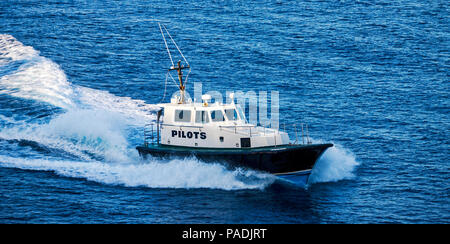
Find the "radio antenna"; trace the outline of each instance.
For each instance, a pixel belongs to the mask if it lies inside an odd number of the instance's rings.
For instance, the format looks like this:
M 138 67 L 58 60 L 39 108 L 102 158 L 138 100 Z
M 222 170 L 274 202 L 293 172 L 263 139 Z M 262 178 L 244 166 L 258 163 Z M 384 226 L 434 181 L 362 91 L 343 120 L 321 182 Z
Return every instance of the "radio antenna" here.
M 179 81 L 179 85 L 176 85 L 179 87 L 180 91 L 180 99 L 179 103 L 185 104 L 185 89 L 188 76 L 190 72 L 190 66 L 187 60 L 170 34 L 165 26 L 158 23 L 161 32 L 165 45 L 167 51 L 172 65 L 168 70 L 169 72 L 174 70 L 177 71 Z M 180 54 L 186 64 L 186 67 L 185 65 L 181 65 L 181 60 L 178 61 L 176 67 L 175 65 L 169 48 L 163 31 L 162 28 L 163 27 L 165 31 Z M 189 69 L 189 71 L 185 81 L 183 81 L 183 74 L 182 70 L 185 69 Z

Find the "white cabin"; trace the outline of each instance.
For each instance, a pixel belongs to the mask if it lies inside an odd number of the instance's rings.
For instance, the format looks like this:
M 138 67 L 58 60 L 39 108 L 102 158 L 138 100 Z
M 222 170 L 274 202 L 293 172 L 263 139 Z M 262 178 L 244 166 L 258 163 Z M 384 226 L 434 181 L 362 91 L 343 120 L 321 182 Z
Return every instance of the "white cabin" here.
M 217 103 L 209 104 L 210 95 L 203 95 L 201 104 L 190 100 L 181 102 L 179 97 L 172 98 L 171 103 L 159 104 L 163 109 L 163 118 L 160 122 L 160 144 L 164 145 L 205 148 L 253 148 L 283 145 L 289 144 L 289 138 L 287 133 L 277 130 L 247 123 L 245 115 L 240 106 L 234 103 L 226 104 Z

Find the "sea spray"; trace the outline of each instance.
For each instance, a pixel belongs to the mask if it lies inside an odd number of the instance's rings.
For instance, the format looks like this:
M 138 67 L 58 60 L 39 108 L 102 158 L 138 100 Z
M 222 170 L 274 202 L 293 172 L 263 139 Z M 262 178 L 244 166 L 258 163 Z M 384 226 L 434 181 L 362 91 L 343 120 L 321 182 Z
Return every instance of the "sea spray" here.
M 334 146 L 330 148 L 329 147 L 317 162 L 312 172 L 309 182 L 311 184 L 322 182 L 334 182 L 345 179 L 351 179 L 354 175 L 354 170 L 359 164 L 356 159 L 353 153 L 338 144 L 334 144 Z
M 241 169 L 231 170 L 226 169 L 223 165 L 215 163 L 206 164 L 191 158 L 171 160 L 165 163 L 154 161 L 124 164 L 96 162 L 70 161 L 65 161 L 41 159 L 28 159 L 8 157 L 0 155 L 0 165 L 4 167 L 12 167 L 26 169 L 46 171 L 50 171 L 62 176 L 78 178 L 82 178 L 101 183 L 131 187 L 172 188 L 207 188 L 228 190 L 251 189 L 263 189 L 274 181 L 274 177 L 267 174 L 250 171 Z M 244 179 L 250 176 L 253 180 L 249 182 Z

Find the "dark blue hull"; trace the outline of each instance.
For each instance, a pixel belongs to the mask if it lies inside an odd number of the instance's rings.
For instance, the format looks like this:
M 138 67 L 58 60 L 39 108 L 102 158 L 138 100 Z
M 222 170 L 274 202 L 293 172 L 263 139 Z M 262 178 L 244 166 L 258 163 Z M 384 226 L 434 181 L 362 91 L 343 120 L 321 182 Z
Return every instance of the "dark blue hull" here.
M 303 185 L 307 184 L 311 172 L 316 162 L 326 149 L 333 146 L 332 144 L 287 145 L 259 148 L 220 149 L 206 148 L 194 148 L 153 144 L 142 146 L 137 146 L 140 155 L 145 158 L 149 155 L 162 158 L 185 157 L 194 156 L 205 162 L 224 162 L 231 167 L 242 167 L 249 168 L 271 173 L 291 182 L 298 185 Z
M 283 179 L 296 185 L 303 186 L 305 186 L 308 182 L 312 170 L 302 170 L 304 171 L 293 172 L 281 174 L 276 174 L 276 176 Z

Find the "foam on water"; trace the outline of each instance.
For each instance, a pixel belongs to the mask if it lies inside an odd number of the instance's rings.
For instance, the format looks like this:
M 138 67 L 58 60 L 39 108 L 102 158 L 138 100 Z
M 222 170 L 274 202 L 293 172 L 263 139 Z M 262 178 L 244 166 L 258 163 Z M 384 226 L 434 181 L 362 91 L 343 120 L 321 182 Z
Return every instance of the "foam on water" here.
M 353 173 L 355 169 L 359 164 L 356 159 L 353 153 L 338 144 L 334 144 L 334 147 L 328 148 L 318 161 L 315 166 L 312 172 L 309 183 L 311 184 L 323 182 L 335 182 L 340 180 L 349 179 L 355 177 Z
M 41 159 L 28 159 L 8 157 L 0 155 L 0 164 L 4 167 L 13 167 L 23 169 L 50 171 L 54 172 L 59 175 L 70 177 L 82 178 L 93 181 L 107 184 L 120 185 L 131 187 L 135 187 L 139 186 L 157 188 L 209 188 L 229 190 L 246 189 L 262 189 L 273 182 L 276 178 L 268 174 L 259 173 L 240 169 L 232 171 L 228 170 L 221 164 L 205 164 L 193 159 L 174 160 L 164 163 L 155 161 L 144 163 L 119 164 L 98 162 L 68 161 L 61 161 Z
M 0 34 L 0 64 L 5 64 L 12 61 L 25 60 L 30 60 L 39 56 L 39 52 L 32 47 L 23 45 L 23 44 L 10 35 L 4 34 Z
M 0 94 L 7 94 L 16 97 L 44 102 L 67 110 L 80 109 L 94 109 L 107 111 L 124 114 L 134 123 L 141 124 L 154 119 L 154 112 L 158 107 L 154 105 L 150 105 L 141 100 L 132 99 L 128 97 L 118 97 L 108 92 L 74 85 L 69 82 L 63 70 L 56 63 L 45 57 L 39 56 L 39 52 L 30 47 L 24 45 L 13 37 L 9 35 L 4 35 L 0 34 L 0 67 L 6 67 L 11 66 L 16 62 L 22 62 L 18 69 L 14 72 L 0 77 Z
M 8 94 L 16 97 L 35 100 L 45 102 L 55 106 L 68 109 L 73 107 L 74 105 L 70 98 L 73 94 L 73 90 L 67 80 L 66 76 L 59 66 L 48 59 L 43 57 L 30 55 L 31 56 L 23 56 L 25 63 L 21 65 L 17 71 L 11 74 L 6 75 L 0 78 L 0 94 Z M 14 61 L 18 61 L 20 56 L 11 59 Z
M 220 164 L 206 164 L 194 159 L 172 160 L 168 162 L 155 160 L 145 163 L 140 160 L 134 147 L 141 138 L 135 134 L 140 133 L 144 124 L 154 120 L 157 106 L 147 104 L 143 101 L 125 97 L 118 97 L 108 92 L 74 85 L 69 82 L 64 72 L 59 66 L 49 59 L 39 56 L 39 52 L 28 46 L 24 45 L 9 35 L 0 35 L 0 68 L 4 69 L 19 64 L 18 68 L 0 78 L 0 94 L 47 103 L 63 109 L 63 113 L 55 115 L 45 123 L 16 121 L 10 117 L 1 116 L 0 119 L 8 123 L 8 127 L 0 128 L 0 138 L 8 140 L 24 140 L 36 142 L 46 147 L 61 150 L 75 156 L 74 160 L 66 160 L 50 159 L 38 154 L 33 158 L 18 158 L 4 155 L 0 155 L 1 166 L 38 170 L 48 170 L 64 176 L 77 177 L 108 184 L 118 184 L 128 186 L 165 187 L 178 188 L 217 188 L 229 190 L 236 189 L 261 189 L 274 182 L 276 178 L 270 175 L 249 170 L 228 170 Z M 351 177 L 357 163 L 352 155 L 339 145 L 326 151 L 314 170 L 311 179 L 312 183 L 318 182 L 335 181 Z
M 118 114 L 97 110 L 88 110 L 74 109 L 62 114 L 57 115 L 47 123 L 42 124 L 38 123 L 30 123 L 17 125 L 13 127 L 0 129 L 0 138 L 8 140 L 22 140 L 33 141 L 49 148 L 60 149 L 73 155 L 83 160 L 89 160 L 99 157 L 109 162 L 119 162 L 130 161 L 135 154 L 129 147 L 125 131 L 126 125 L 122 116 Z

